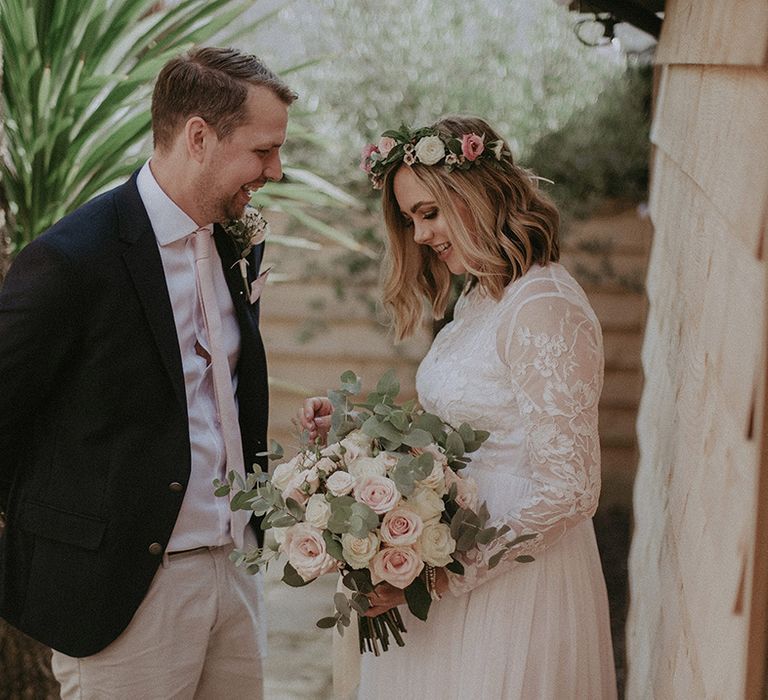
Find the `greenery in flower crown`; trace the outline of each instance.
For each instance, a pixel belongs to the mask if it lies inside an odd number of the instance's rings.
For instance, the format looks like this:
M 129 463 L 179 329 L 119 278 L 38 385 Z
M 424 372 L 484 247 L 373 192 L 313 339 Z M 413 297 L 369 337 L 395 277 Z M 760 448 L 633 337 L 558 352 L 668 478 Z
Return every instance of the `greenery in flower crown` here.
M 498 163 L 503 155 L 507 154 L 503 140 L 496 140 L 485 143 L 485 134 L 466 133 L 459 137 L 444 138 L 434 127 L 424 127 L 412 130 L 404 124 L 398 129 L 383 132 L 377 144 L 370 144 L 363 148 L 360 167 L 368 174 L 374 189 L 381 189 L 384 174 L 392 166 L 401 162 L 409 166 L 416 164 L 429 165 L 440 165 L 450 172 L 454 169 L 467 170 L 480 160 Z

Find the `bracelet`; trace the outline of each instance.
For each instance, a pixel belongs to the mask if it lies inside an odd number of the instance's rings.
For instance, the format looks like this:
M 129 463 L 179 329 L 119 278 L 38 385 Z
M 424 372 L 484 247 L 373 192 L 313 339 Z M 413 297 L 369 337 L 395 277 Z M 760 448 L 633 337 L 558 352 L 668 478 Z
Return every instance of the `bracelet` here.
M 425 564 L 425 576 L 427 589 L 433 601 L 440 600 L 441 596 L 436 587 L 436 580 L 435 567 Z

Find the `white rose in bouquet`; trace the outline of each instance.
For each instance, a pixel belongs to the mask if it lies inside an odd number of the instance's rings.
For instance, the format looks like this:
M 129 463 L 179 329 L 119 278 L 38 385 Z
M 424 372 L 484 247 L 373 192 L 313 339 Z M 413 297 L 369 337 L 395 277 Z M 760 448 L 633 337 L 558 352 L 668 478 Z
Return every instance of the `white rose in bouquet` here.
M 430 474 L 424 479 L 418 482 L 421 486 L 432 490 L 441 496 L 448 492 L 444 472 L 444 467 L 436 459 L 433 468 Z
M 294 475 L 283 492 L 283 497 L 286 499 L 290 498 L 303 505 L 308 500 L 309 496 L 315 492 L 319 485 L 319 475 L 315 467 L 299 472 Z
M 271 480 L 272 484 L 280 491 L 284 491 L 288 486 L 293 477 L 299 473 L 299 464 L 301 455 L 298 455 L 287 462 L 276 465 L 272 473 Z
M 371 456 L 371 450 L 373 439 L 358 429 L 352 431 L 343 439 L 338 443 L 345 449 L 344 458 L 347 463 L 358 458 Z
M 448 467 L 445 467 L 444 472 L 446 483 L 448 489 L 455 485 L 457 490 L 456 501 L 460 508 L 467 508 L 471 510 L 476 510 L 479 504 L 478 490 L 476 482 L 470 477 L 461 477 Z
M 368 506 L 376 513 L 380 515 L 386 513 L 396 506 L 400 499 L 400 494 L 393 480 L 382 476 L 366 476 L 359 479 L 355 480 L 354 492 L 355 500 Z
M 347 468 L 350 474 L 357 479 L 366 476 L 386 476 L 386 468 L 383 462 L 374 457 L 360 457 L 347 463 Z
M 415 544 L 423 529 L 423 522 L 417 513 L 406 507 L 399 506 L 387 512 L 382 521 L 380 528 L 382 540 L 388 544 L 402 546 Z
M 416 489 L 407 499 L 407 506 L 417 513 L 425 524 L 435 519 L 440 517 L 446 506 L 441 498 L 435 491 L 422 487 Z
M 305 520 L 313 526 L 322 530 L 326 527 L 331 514 L 331 508 L 329 503 L 326 499 L 324 495 L 316 493 L 311 496 L 308 501 L 305 508 Z
M 338 468 L 338 464 L 333 460 L 329 457 L 326 456 L 322 457 L 315 463 L 314 468 L 320 473 L 326 476 L 334 472 Z
M 386 473 L 390 472 L 397 464 L 399 460 L 398 454 L 393 452 L 381 451 L 375 458 L 384 468 Z
M 305 522 L 300 522 L 288 529 L 282 548 L 292 566 L 304 581 L 310 581 L 337 568 L 339 562 L 327 553 L 322 531 Z
M 325 482 L 327 490 L 334 496 L 341 496 L 349 494 L 352 491 L 356 481 L 352 475 L 345 471 L 340 470 L 332 473 Z
M 416 551 L 427 565 L 442 567 L 450 563 L 452 559 L 451 555 L 455 550 L 456 543 L 450 533 L 450 527 L 444 523 L 435 523 L 425 526 L 421 535 L 415 546 Z
M 423 569 L 424 563 L 411 547 L 392 546 L 381 549 L 373 558 L 370 565 L 372 583 L 375 585 L 383 581 L 403 590 L 413 582 Z
M 364 538 L 358 538 L 348 533 L 342 534 L 341 539 L 343 556 L 348 564 L 354 569 L 362 569 L 367 567 L 370 561 L 379 550 L 379 540 L 375 533 L 371 532 Z

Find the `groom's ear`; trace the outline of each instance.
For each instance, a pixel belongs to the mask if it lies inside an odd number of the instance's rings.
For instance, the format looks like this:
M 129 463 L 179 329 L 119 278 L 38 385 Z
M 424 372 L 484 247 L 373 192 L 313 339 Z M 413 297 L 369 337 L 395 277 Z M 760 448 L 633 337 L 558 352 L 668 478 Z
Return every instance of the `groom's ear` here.
M 193 116 L 188 119 L 184 126 L 183 136 L 187 153 L 190 158 L 195 161 L 200 163 L 204 161 L 207 151 L 210 147 L 214 133 L 205 120 L 198 116 Z

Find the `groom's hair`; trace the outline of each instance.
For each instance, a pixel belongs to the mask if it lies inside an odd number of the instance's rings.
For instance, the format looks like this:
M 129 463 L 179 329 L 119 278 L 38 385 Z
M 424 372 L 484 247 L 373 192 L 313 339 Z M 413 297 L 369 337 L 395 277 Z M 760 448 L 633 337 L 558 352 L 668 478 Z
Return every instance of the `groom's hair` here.
M 289 106 L 298 96 L 257 57 L 231 48 L 201 47 L 170 60 L 162 69 L 155 84 L 151 108 L 154 145 L 161 150 L 167 150 L 171 145 L 179 129 L 191 116 L 199 116 L 213 128 L 220 139 L 224 138 L 246 119 L 246 103 L 249 85 L 266 87 Z

